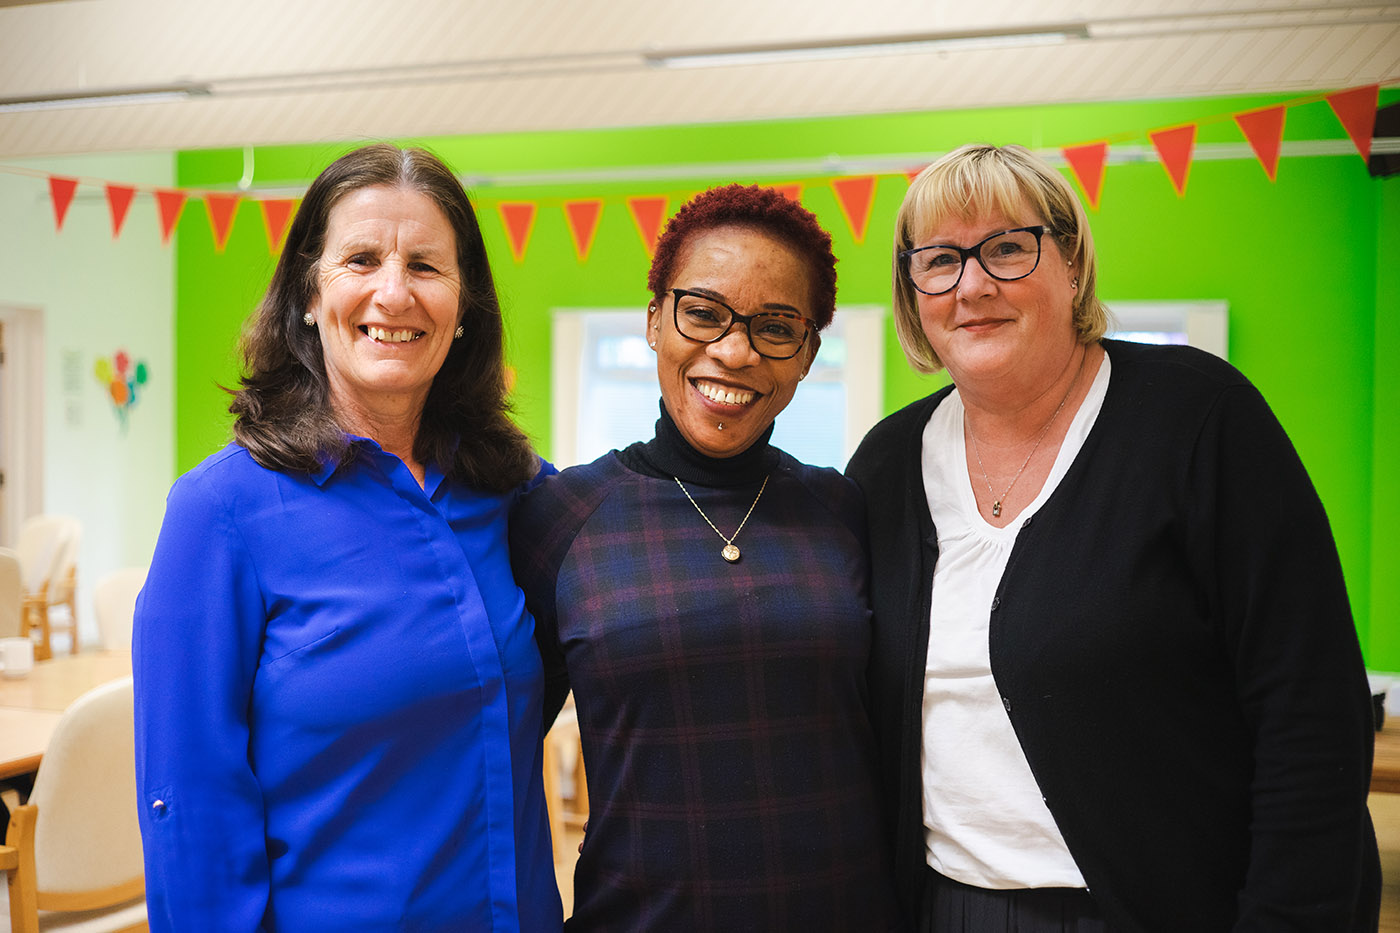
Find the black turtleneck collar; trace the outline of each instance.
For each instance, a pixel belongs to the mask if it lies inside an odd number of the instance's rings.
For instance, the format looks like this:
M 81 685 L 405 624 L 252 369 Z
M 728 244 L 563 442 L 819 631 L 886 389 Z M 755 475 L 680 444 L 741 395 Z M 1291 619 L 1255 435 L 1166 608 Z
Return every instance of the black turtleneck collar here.
M 772 424 L 747 450 L 728 458 L 710 457 L 694 449 L 684 437 L 667 411 L 662 401 L 654 439 L 645 443 L 635 443 L 617 453 L 626 468 L 645 475 L 668 479 L 675 477 L 685 482 L 712 487 L 734 487 L 756 483 L 773 471 L 780 453 L 768 443 L 773 430 Z

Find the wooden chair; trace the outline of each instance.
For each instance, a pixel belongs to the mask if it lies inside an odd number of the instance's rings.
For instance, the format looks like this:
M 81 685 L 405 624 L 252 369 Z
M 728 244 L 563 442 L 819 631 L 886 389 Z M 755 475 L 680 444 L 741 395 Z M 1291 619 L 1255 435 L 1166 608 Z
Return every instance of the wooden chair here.
M 61 717 L 38 771 L 29 802 L 12 812 L 4 847 L 0 845 L 0 866 L 9 876 L 9 908 L 12 933 L 81 929 L 86 933 L 147 930 L 141 841 L 138 827 L 134 766 L 132 679 L 128 677 L 97 687 L 77 699 Z
M 99 579 L 94 588 L 94 607 L 98 630 L 102 646 L 109 650 L 130 650 L 136 600 L 145 582 L 147 574 L 147 567 L 129 567 L 110 572 Z
M 52 636 L 55 626 L 50 610 L 57 606 L 67 607 L 67 628 L 69 632 L 71 653 L 77 654 L 79 646 L 76 606 L 76 566 L 82 531 L 81 524 L 74 518 L 58 515 L 38 515 L 26 520 L 21 527 L 16 549 L 20 557 L 25 588 L 22 626 L 22 635 L 38 630 L 39 640 L 36 646 L 36 658 L 42 660 L 52 656 Z
M 555 861 L 564 863 L 573 857 L 567 840 L 568 830 L 580 830 L 588 817 L 588 797 L 576 711 L 571 696 L 544 740 L 543 757 L 543 780 Z M 566 782 L 565 775 L 573 779 Z
M 23 602 L 23 588 L 21 567 L 17 552 L 4 548 L 0 548 L 0 638 L 21 636 L 22 630 L 21 622 Z

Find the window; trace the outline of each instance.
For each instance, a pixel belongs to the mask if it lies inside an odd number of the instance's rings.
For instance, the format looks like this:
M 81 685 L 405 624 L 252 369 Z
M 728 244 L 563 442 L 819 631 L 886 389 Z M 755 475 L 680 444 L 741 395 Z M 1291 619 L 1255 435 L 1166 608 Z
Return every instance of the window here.
M 1126 301 L 1112 303 L 1109 337 L 1141 343 L 1192 345 L 1228 360 L 1228 326 L 1227 303 L 1223 301 L 1193 302 L 1169 302 Z
M 645 314 L 638 310 L 557 309 L 553 315 L 553 459 L 557 467 L 589 462 L 610 450 L 652 437 L 659 412 L 659 386 L 656 374 L 656 358 L 643 336 Z M 876 307 L 840 308 L 831 326 L 822 335 L 822 346 L 811 370 L 777 423 L 772 442 L 799 460 L 816 465 L 842 467 L 867 430 L 880 418 L 883 381 L 883 309 Z

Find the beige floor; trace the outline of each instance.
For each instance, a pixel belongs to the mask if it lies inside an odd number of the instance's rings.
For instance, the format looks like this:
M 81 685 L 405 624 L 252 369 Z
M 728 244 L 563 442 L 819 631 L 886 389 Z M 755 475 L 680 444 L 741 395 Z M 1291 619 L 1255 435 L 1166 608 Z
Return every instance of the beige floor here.
M 1375 794 L 1370 797 L 1370 807 L 1379 843 L 1384 883 L 1379 933 L 1400 933 L 1400 794 Z M 570 828 L 565 853 L 555 866 L 566 917 L 570 914 L 573 894 L 572 875 L 581 833 Z

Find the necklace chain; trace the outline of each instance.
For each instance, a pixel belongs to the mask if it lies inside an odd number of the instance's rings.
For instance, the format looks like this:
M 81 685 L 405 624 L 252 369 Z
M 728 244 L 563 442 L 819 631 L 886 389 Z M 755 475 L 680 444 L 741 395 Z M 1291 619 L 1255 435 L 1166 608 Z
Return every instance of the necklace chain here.
M 704 512 L 688 491 L 679 478 L 672 476 L 686 497 L 705 521 L 725 542 L 725 546 L 721 552 L 721 556 L 730 563 L 735 563 L 740 559 L 741 553 L 739 549 L 733 542 L 746 524 L 766 488 L 769 476 L 765 476 L 759 491 L 738 527 L 731 536 L 725 536 Z
M 1031 450 L 1002 494 L 997 497 L 992 488 L 989 478 L 981 459 L 979 446 L 970 424 L 967 422 L 967 431 L 973 442 L 974 452 L 978 465 L 983 477 L 989 496 L 993 498 L 992 509 L 992 517 L 1000 517 L 1002 510 L 1002 504 L 1040 446 L 1049 429 L 1065 405 L 1077 382 L 1087 357 L 1087 348 L 1075 375 L 1060 403 L 1040 431 Z

